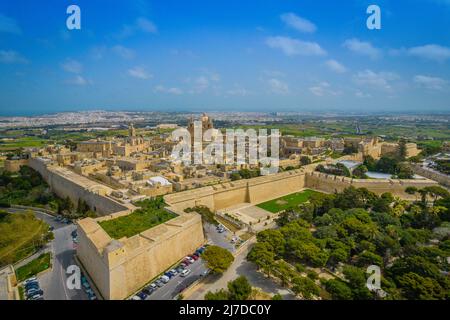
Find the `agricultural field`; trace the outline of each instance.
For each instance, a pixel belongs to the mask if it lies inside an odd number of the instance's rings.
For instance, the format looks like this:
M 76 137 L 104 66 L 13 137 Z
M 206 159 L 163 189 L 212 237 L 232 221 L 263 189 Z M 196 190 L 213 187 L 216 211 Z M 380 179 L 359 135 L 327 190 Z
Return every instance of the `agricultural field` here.
M 311 190 L 304 190 L 304 191 L 292 194 L 276 199 L 258 205 L 256 206 L 272 213 L 277 213 L 299 205 L 308 201 L 312 195 L 319 194 L 319 192 Z

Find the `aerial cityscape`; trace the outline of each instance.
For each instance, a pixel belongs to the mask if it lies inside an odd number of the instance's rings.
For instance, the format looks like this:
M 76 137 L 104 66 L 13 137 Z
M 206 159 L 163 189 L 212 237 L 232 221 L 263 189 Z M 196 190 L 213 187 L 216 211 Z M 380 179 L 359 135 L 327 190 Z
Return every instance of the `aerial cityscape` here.
M 408 1 L 409 11 L 403 9 L 404 1 L 379 1 L 379 5 L 355 0 L 343 5 L 319 1 L 269 1 L 163 2 L 147 0 L 114 3 L 104 15 L 98 1 L 79 1 L 75 3 L 0 3 L 0 300 L 86 300 L 133 300 L 136 304 L 191 301 L 288 302 L 341 300 L 450 300 L 450 47 L 448 32 L 450 25 L 450 4 L 445 1 L 423 0 Z M 213 309 L 185 305 L 175 312 L 212 317 Z M 407 30 L 409 17 L 424 16 L 416 25 L 423 30 L 412 36 Z M 270 304 L 256 304 L 248 313 L 271 316 Z M 25 6 L 31 12 L 47 12 L 41 16 L 24 13 Z M 61 15 L 61 21 L 47 19 L 51 15 Z M 232 315 L 246 315 L 240 308 Z

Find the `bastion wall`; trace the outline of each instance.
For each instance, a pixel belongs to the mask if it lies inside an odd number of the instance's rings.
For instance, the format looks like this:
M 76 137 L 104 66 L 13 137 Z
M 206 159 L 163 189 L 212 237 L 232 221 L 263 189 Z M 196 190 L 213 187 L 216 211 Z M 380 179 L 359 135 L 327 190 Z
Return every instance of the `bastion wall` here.
M 28 166 L 39 172 L 52 189 L 59 197 L 64 198 L 69 197 L 74 204 L 77 204 L 79 199 L 85 200 L 91 209 L 100 215 L 104 215 L 122 211 L 128 211 L 132 209 L 132 206 L 126 204 L 122 204 L 106 196 L 108 194 L 113 190 L 104 185 L 98 184 L 87 178 L 77 174 L 63 167 L 53 166 L 45 161 L 45 159 L 33 158 L 28 161 Z
M 103 230 L 96 219 L 87 218 L 79 221 L 78 235 L 80 243 L 77 253 L 79 259 L 105 300 L 118 300 L 126 298 L 141 288 L 151 280 L 189 254 L 191 254 L 205 242 L 200 214 L 192 213 L 175 212 L 180 216 L 129 238 L 113 239 Z

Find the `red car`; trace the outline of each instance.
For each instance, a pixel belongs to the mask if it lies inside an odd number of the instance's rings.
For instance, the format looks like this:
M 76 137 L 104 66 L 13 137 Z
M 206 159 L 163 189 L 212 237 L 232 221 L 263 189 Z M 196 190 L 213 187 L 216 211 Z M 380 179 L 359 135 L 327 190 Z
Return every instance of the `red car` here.
M 198 260 L 199 258 L 199 256 L 198 256 L 194 254 L 195 255 L 191 255 L 190 257 L 195 260 Z

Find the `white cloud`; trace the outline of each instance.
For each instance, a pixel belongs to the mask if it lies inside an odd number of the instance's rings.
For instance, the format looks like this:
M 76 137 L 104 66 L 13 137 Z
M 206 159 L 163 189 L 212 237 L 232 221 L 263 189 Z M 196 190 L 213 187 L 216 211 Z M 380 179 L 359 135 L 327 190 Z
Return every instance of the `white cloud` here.
M 382 52 L 380 49 L 376 48 L 369 42 L 367 42 L 361 41 L 355 38 L 351 39 L 347 39 L 342 45 L 351 51 L 361 55 L 367 56 L 371 58 L 372 59 L 376 59 L 382 56 Z
M 249 93 L 250 92 L 246 89 L 242 87 L 238 86 L 234 87 L 236 88 L 231 89 L 226 92 L 228 95 L 235 96 L 247 96 Z
M 332 71 L 338 73 L 344 73 L 347 71 L 346 67 L 337 61 L 332 59 L 329 60 L 325 62 L 325 63 L 328 68 Z
M 82 76 L 81 75 L 77 75 L 73 78 L 68 80 L 67 83 L 73 85 L 80 86 L 84 86 L 90 84 L 92 82 L 86 79 Z
M 135 53 L 133 50 L 120 45 L 117 45 L 112 48 L 112 51 L 119 56 L 124 59 L 130 60 L 134 58 L 135 57 Z
M 83 67 L 83 65 L 79 62 L 75 60 L 71 59 L 67 59 L 66 61 L 61 64 L 62 69 L 67 72 L 77 74 L 82 73 Z
M 372 96 L 373 95 L 360 91 L 356 91 L 355 94 L 356 97 L 359 98 L 371 98 Z
M 357 84 L 366 86 L 377 89 L 386 90 L 392 90 L 392 82 L 400 77 L 397 74 L 389 72 L 381 72 L 377 73 L 371 70 L 366 70 L 357 73 L 353 78 Z
M 151 74 L 148 74 L 144 67 L 141 67 L 137 66 L 128 70 L 128 74 L 132 77 L 143 80 L 145 80 L 149 79 L 153 77 Z
M 309 88 L 309 91 L 313 94 L 320 97 L 327 95 L 331 95 L 336 96 L 340 94 L 340 92 L 331 90 L 331 87 L 329 83 L 325 82 L 322 82 L 317 85 Z
M 301 17 L 300 17 L 293 13 L 286 13 L 281 15 L 281 20 L 288 26 L 298 31 L 306 33 L 314 33 L 317 29 L 317 27 L 310 21 Z
M 29 62 L 29 61 L 20 54 L 18 52 L 11 50 L 0 50 L 0 63 L 9 64 L 25 64 Z
M 147 33 L 157 33 L 157 28 L 155 24 L 151 21 L 145 18 L 141 18 L 143 17 L 137 19 L 136 24 L 137 28 L 141 31 Z
M 313 42 L 307 42 L 292 38 L 280 36 L 270 37 L 266 39 L 266 43 L 269 47 L 282 50 L 286 55 L 291 56 L 297 55 L 308 56 L 321 56 L 326 55 L 326 51 L 317 43 Z
M 278 79 L 273 78 L 268 80 L 269 88 L 270 86 L 270 91 L 273 93 L 284 95 L 288 94 L 290 92 L 288 84 Z
M 438 77 L 434 77 L 422 75 L 416 75 L 413 79 L 414 83 L 421 87 L 432 90 L 442 90 L 447 86 L 448 82 L 448 81 Z
M 183 94 L 183 91 L 179 88 L 175 87 L 171 87 L 167 88 L 161 85 L 159 85 L 154 88 L 155 93 L 156 92 L 166 93 L 168 94 L 179 95 Z
M 192 89 L 188 92 L 193 94 L 197 93 L 202 93 L 208 89 L 210 88 L 217 89 L 214 85 L 214 83 L 216 83 L 220 81 L 220 75 L 216 73 L 205 70 L 201 76 L 194 78 L 188 78 L 186 82 L 192 85 Z
M 439 62 L 443 62 L 450 58 L 450 48 L 434 44 L 430 44 L 428 45 L 427 45 L 415 47 L 408 49 L 408 54 L 414 56 L 430 60 L 438 61 Z
M 117 38 L 122 39 L 127 38 L 132 36 L 138 32 L 141 32 L 154 34 L 158 32 L 157 27 L 153 22 L 143 17 L 139 17 L 132 25 L 123 25 L 122 30 L 117 34 Z
M 2 33 L 21 34 L 22 32 L 20 28 L 15 20 L 4 15 L 0 13 L 0 33 Z

